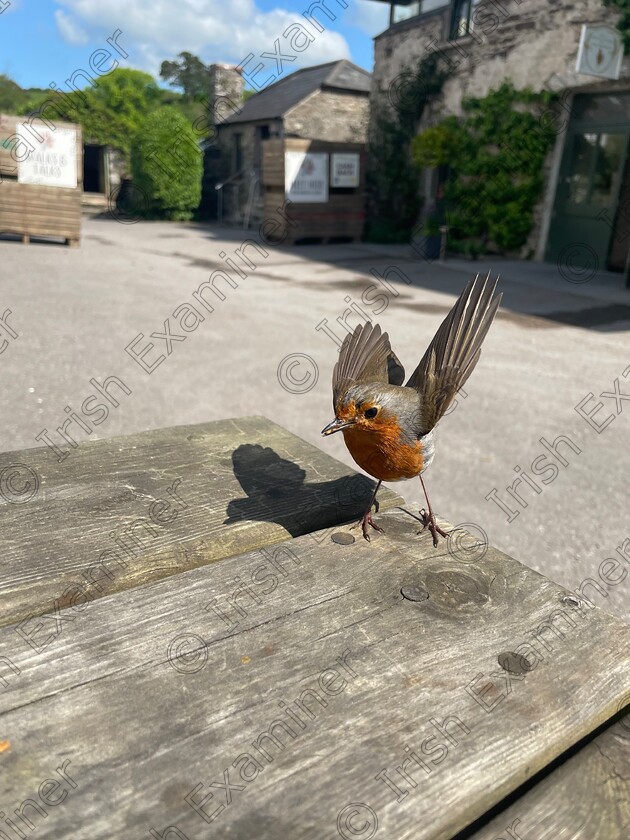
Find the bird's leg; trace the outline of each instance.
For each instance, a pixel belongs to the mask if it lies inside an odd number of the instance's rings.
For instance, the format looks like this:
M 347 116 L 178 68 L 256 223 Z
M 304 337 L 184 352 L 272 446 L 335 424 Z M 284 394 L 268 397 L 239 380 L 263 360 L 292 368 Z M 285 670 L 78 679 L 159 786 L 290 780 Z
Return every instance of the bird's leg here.
M 376 496 L 382 482 L 379 480 L 373 494 L 368 508 L 366 512 L 356 525 L 351 527 L 354 528 L 361 524 L 363 536 L 369 543 L 370 537 L 368 530 L 368 526 L 370 526 L 379 532 L 383 533 L 383 529 L 374 522 L 371 515 L 372 507 L 375 506 L 375 512 L 378 513 L 379 505 Z
M 448 537 L 447 533 L 442 530 L 438 525 L 436 521 L 422 476 L 422 475 L 419 476 L 424 493 L 428 508 L 428 514 L 424 509 L 420 511 L 423 521 L 424 526 L 419 533 L 421 533 L 428 528 L 432 536 L 434 548 L 438 546 L 438 534 L 446 538 Z

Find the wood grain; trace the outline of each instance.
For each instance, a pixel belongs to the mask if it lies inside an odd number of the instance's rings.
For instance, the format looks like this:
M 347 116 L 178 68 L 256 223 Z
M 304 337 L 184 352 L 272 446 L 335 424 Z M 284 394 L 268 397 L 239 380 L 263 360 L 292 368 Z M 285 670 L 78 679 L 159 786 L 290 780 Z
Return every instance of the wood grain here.
M 627 840 L 630 835 L 630 708 L 626 715 L 574 755 L 484 827 L 472 835 L 470 840 L 498 840 L 502 836 L 508 840 L 507 828 L 511 827 L 517 838 L 543 840 Z M 630 707 L 630 694 L 626 703 Z
M 0 537 L 0 595 L 3 606 L 0 624 L 9 624 L 36 614 L 52 612 L 57 601 L 63 606 L 79 598 L 97 598 L 226 557 L 360 517 L 368 502 L 374 483 L 270 421 L 259 417 L 172 428 L 81 444 L 60 463 L 49 447 L 0 454 L 0 509 L 3 522 Z M 402 501 L 395 493 L 384 488 L 378 495 L 384 509 Z M 11 495 L 11 487 L 25 491 L 20 495 Z
M 453 540 L 434 549 L 427 534 L 417 536 L 418 520 L 396 510 L 378 516 L 386 534 L 344 545 L 333 541 L 330 534 L 315 534 L 212 564 L 130 591 L 64 610 L 61 629 L 50 620 L 42 634 L 59 632 L 37 653 L 10 626 L 0 629 L 0 654 L 21 671 L 18 675 L 5 667 L 0 731 L 11 747 L 1 753 L 0 797 L 9 814 L 66 760 L 78 786 L 37 822 L 37 838 L 159 837 L 198 840 L 206 837 L 308 840 L 375 837 L 391 840 L 448 840 L 611 716 L 630 689 L 630 628 L 600 610 L 588 609 L 565 590 L 491 547 Z M 210 824 L 184 800 L 192 791 L 208 815 Z M 406 745 L 420 763 L 406 764 L 407 781 L 396 770 L 408 756 Z M 278 744 L 262 736 L 278 719 L 294 728 L 273 727 Z M 382 770 L 399 785 L 401 801 L 383 780 Z M 538 632 L 551 615 L 559 631 Z M 498 664 L 499 658 L 521 674 L 510 676 Z M 223 792 L 224 780 L 241 787 Z M 402 598 L 401 589 L 419 599 Z

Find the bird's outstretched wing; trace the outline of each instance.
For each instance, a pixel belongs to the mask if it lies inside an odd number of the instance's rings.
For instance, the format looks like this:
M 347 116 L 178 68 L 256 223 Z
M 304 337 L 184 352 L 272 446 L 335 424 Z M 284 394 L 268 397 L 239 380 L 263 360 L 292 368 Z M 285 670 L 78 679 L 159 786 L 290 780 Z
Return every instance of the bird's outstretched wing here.
M 445 413 L 457 392 L 468 379 L 479 359 L 482 345 L 502 298 L 502 293 L 493 297 L 499 277 L 492 282 L 489 275 L 483 280 L 478 276 L 468 284 L 441 325 L 418 366 L 409 379 L 407 386 L 415 388 L 420 394 L 420 422 L 422 435 L 428 433 Z
M 333 391 L 333 405 L 335 409 L 339 399 L 351 385 L 360 382 L 379 382 L 397 385 L 402 385 L 405 375 L 404 369 L 392 350 L 387 333 L 382 333 L 380 326 L 367 322 L 356 327 L 354 333 L 346 335 L 340 350 L 338 360 L 334 367 L 332 383 Z

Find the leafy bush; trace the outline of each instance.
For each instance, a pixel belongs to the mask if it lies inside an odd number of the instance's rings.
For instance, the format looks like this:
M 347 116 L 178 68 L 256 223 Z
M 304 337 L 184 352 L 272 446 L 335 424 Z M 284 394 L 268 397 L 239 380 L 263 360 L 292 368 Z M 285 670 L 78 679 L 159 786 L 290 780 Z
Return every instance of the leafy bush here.
M 410 227 L 402 225 L 394 219 L 368 219 L 364 232 L 364 241 L 381 244 L 407 244 L 410 240 Z
M 149 216 L 174 220 L 189 220 L 200 202 L 203 159 L 194 130 L 188 121 L 177 111 L 169 107 L 162 107 L 150 114 L 139 131 L 132 146 L 131 162 L 134 185 L 145 197 Z
M 502 251 L 513 251 L 523 247 L 532 228 L 534 208 L 541 196 L 544 183 L 544 162 L 556 136 L 549 120 L 540 121 L 540 115 L 554 97 L 546 92 L 536 94 L 529 90 L 516 90 L 511 83 L 506 82 L 483 98 L 469 98 L 462 103 L 464 115 L 461 121 L 452 116 L 419 134 L 412 143 L 413 159 L 419 167 L 447 166 L 449 172 L 444 191 L 447 223 L 450 229 L 449 241 L 456 250 L 472 254 L 481 253 L 490 243 Z
M 630 0 L 604 0 L 604 5 L 613 7 L 613 8 L 621 13 L 621 16 L 617 24 L 617 27 L 624 37 L 625 50 L 626 54 L 630 53 Z

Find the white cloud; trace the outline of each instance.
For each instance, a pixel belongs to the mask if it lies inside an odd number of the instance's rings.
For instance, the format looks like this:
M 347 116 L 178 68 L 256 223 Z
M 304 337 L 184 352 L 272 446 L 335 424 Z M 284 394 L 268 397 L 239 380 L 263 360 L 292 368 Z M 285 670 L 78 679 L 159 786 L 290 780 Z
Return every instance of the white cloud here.
M 86 33 L 73 18 L 61 10 L 55 10 L 55 18 L 58 29 L 63 39 L 67 42 L 73 45 L 83 45 L 89 42 L 89 37 Z
M 208 62 L 241 62 L 252 52 L 256 57 L 264 51 L 274 53 L 274 41 L 279 38 L 283 52 L 292 53 L 282 35 L 290 24 L 304 20 L 300 13 L 279 9 L 263 12 L 256 7 L 254 0 L 138 0 L 126 0 L 57 0 L 70 14 L 58 13 L 78 27 L 84 27 L 92 33 L 107 37 L 116 29 L 122 30 L 119 42 L 129 54 L 128 66 L 146 70 L 157 77 L 162 59 L 174 59 L 179 52 L 188 51 Z M 302 66 L 312 65 L 349 57 L 350 53 L 347 42 L 342 35 L 329 29 L 336 24 L 320 15 L 325 29 L 294 62 L 284 64 L 284 73 Z M 271 71 L 275 62 L 267 60 L 267 65 Z M 253 69 L 257 62 L 253 59 L 248 69 Z M 262 80 L 266 73 L 262 70 L 257 79 Z M 310 4 L 305 0 L 304 9 Z
M 388 3 L 376 2 L 373 0 L 354 0 L 351 9 L 348 20 L 355 26 L 372 37 L 376 36 L 386 30 L 389 25 L 389 17 L 390 7 Z

